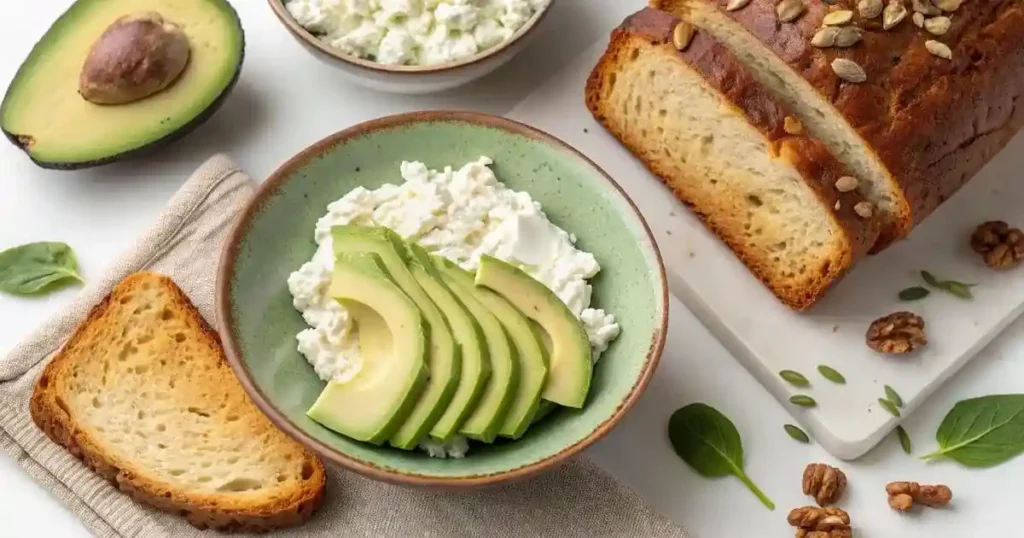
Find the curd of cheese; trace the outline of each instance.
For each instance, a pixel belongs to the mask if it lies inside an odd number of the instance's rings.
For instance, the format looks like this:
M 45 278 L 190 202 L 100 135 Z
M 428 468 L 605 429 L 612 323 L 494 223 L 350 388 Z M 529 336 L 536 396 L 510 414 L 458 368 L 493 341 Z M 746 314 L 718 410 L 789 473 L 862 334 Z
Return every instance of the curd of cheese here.
M 612 314 L 590 308 L 592 289 L 587 281 L 601 270 L 594 256 L 575 247 L 575 237 L 551 223 L 528 193 L 513 191 L 499 182 L 490 167 L 491 159 L 482 157 L 458 169 L 430 170 L 421 162 L 403 162 L 400 169 L 403 184 L 386 184 L 373 191 L 359 186 L 328 206 L 328 211 L 316 224 L 314 238 L 318 248 L 313 258 L 288 277 L 288 285 L 295 306 L 310 327 L 297 334 L 298 348 L 322 380 L 346 380 L 358 372 L 361 362 L 358 346 L 358 331 L 351 325 L 347 312 L 328 295 L 334 261 L 331 228 L 338 225 L 384 226 L 433 253 L 444 257 L 471 271 L 476 269 L 481 255 L 487 254 L 518 266 L 554 292 L 581 321 L 590 340 L 594 361 L 621 331 Z M 432 456 L 441 457 L 465 454 L 463 438 L 449 444 L 425 442 L 420 446 Z

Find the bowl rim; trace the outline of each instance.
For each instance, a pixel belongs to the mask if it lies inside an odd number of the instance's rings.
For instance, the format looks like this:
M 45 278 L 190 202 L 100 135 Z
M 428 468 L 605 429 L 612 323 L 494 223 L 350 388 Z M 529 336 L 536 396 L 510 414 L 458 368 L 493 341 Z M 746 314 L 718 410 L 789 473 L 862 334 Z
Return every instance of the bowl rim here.
M 551 0 L 525 24 L 502 43 L 455 62 L 433 65 L 390 65 L 378 63 L 345 53 L 325 43 L 298 23 L 287 10 L 284 0 L 268 0 L 268 3 L 277 17 L 293 36 L 320 53 L 360 69 L 381 73 L 397 75 L 410 75 L 448 72 L 457 69 L 482 62 L 508 48 L 534 30 L 546 16 L 555 0 Z
M 346 469 L 386 483 L 447 489 L 467 489 L 521 480 L 541 473 L 568 462 L 571 458 L 606 435 L 636 403 L 656 371 L 665 345 L 669 315 L 669 290 L 663 258 L 649 226 L 638 208 L 621 187 L 600 167 L 580 151 L 554 136 L 522 123 L 502 117 L 478 112 L 435 110 L 391 115 L 360 123 L 321 139 L 286 161 L 263 182 L 234 223 L 222 249 L 217 272 L 215 303 L 217 329 L 228 361 L 243 387 L 256 405 L 279 429 L 325 459 Z M 258 210 L 298 169 L 339 145 L 370 133 L 400 127 L 431 122 L 458 122 L 497 129 L 541 141 L 580 159 L 591 167 L 613 192 L 619 195 L 631 209 L 642 228 L 655 261 L 657 277 L 662 292 L 656 299 L 662 313 L 653 330 L 652 343 L 645 356 L 642 370 L 629 392 L 613 413 L 582 439 L 539 461 L 497 473 L 452 477 L 443 477 L 402 472 L 369 464 L 334 449 L 303 431 L 272 404 L 255 383 L 248 367 L 241 358 L 241 353 L 233 334 L 234 319 L 230 306 L 230 281 L 242 240 Z

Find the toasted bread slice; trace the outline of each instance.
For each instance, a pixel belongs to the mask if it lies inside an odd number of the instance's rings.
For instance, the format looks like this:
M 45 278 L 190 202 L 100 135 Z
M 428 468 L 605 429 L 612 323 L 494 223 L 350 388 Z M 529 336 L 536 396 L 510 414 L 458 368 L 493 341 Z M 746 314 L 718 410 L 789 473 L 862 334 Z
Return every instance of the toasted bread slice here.
M 168 278 L 152 273 L 137 273 L 124 280 L 95 308 L 40 376 L 29 404 L 34 422 L 52 439 L 133 498 L 156 508 L 181 515 L 196 527 L 232 531 L 262 531 L 299 524 L 307 520 L 322 500 L 326 474 L 319 459 L 274 427 L 252 403 L 230 369 L 217 337 L 181 290 Z

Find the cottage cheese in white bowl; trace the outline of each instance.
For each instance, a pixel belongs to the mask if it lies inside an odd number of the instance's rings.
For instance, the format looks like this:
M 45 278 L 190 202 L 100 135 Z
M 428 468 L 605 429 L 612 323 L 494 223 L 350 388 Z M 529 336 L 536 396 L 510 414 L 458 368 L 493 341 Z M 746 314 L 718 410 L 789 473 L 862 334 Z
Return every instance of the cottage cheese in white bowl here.
M 319 58 L 338 67 L 355 82 L 370 88 L 397 93 L 418 94 L 441 91 L 462 85 L 488 74 L 507 62 L 526 45 L 527 39 L 549 8 L 552 0 L 269 0 L 276 14 L 299 41 Z

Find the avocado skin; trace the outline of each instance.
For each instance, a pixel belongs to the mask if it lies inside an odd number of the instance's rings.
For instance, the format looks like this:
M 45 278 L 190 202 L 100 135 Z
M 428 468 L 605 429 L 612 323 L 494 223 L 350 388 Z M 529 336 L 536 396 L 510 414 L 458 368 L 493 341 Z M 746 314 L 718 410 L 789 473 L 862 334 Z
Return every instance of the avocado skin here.
M 0 126 L 0 130 L 11 143 L 26 153 L 34 164 L 45 169 L 69 171 L 95 167 L 150 153 L 155 150 L 172 143 L 188 134 L 210 119 L 217 111 L 234 88 L 240 76 L 245 56 L 245 33 L 236 10 L 228 1 L 223 2 L 229 9 L 240 36 L 241 46 L 239 58 L 232 78 L 221 93 L 210 106 L 178 130 L 163 137 L 140 147 L 96 160 L 71 163 L 40 161 L 32 157 L 27 148 L 19 139 L 19 135 L 9 132 Z M 25 66 L 24 62 L 16 72 L 12 80 L 17 80 Z M 33 50 L 42 44 L 42 39 L 34 45 Z M 5 91 L 4 102 L 8 98 Z

